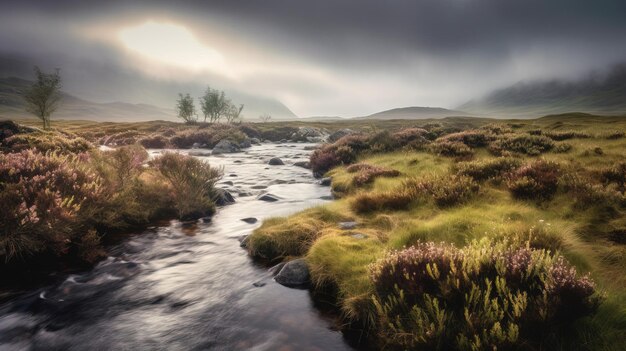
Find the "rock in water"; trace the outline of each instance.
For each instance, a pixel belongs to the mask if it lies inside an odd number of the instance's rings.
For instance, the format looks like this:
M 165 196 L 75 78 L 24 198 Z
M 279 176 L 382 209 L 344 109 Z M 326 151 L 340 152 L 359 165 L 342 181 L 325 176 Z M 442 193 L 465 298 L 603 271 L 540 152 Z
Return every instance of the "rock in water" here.
M 216 188 L 215 191 L 216 194 L 215 199 L 215 204 L 219 206 L 223 206 L 235 203 L 235 200 L 233 196 L 228 191 L 224 189 Z
M 268 164 L 271 165 L 284 165 L 284 162 L 279 158 L 271 158 Z
M 225 139 L 224 139 L 220 141 L 215 146 L 212 151 L 212 154 L 233 153 L 241 151 L 239 146 L 235 143 L 229 140 Z
M 309 283 L 310 279 L 310 275 L 307 263 L 304 258 L 299 258 L 286 263 L 275 277 L 276 282 L 282 285 L 289 287 L 306 287 Z
M 241 219 L 243 221 L 250 224 L 253 224 L 257 222 L 257 218 L 252 217 L 249 217 Z
M 250 148 L 252 145 L 250 140 L 248 139 L 244 139 L 239 145 L 240 148 Z
M 279 201 L 279 198 L 277 196 L 267 193 L 269 194 L 264 194 L 258 197 L 257 199 L 263 201 L 270 202 L 274 202 Z
M 310 169 L 310 163 L 306 161 L 298 161 L 300 162 L 295 162 L 294 165 L 295 166 L 307 169 Z
M 257 145 L 260 144 L 260 140 L 257 138 L 251 138 L 249 139 L 251 144 Z
M 321 179 L 320 183 L 319 184 L 323 186 L 330 186 L 332 181 L 332 178 L 328 177 Z

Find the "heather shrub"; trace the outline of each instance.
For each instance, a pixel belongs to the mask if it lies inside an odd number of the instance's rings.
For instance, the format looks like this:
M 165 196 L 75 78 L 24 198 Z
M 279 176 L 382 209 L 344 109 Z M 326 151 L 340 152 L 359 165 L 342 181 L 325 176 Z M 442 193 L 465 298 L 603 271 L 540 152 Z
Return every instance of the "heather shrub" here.
M 446 207 L 456 205 L 464 202 L 479 190 L 479 186 L 472 178 L 465 176 L 452 175 L 444 178 L 415 178 L 407 180 L 403 184 L 404 189 L 410 194 L 413 199 L 423 199 L 427 200 L 432 199 L 437 206 L 442 207 Z
M 321 148 L 314 151 L 310 157 L 310 166 L 313 172 L 316 176 L 320 176 L 336 166 L 353 163 L 357 159 L 358 155 L 370 149 L 367 137 L 360 135 L 349 135 L 340 139 L 335 143 L 325 145 Z
M 440 156 L 452 157 L 461 158 L 470 158 L 473 154 L 472 149 L 465 144 L 461 142 L 455 142 L 444 140 L 439 140 L 435 142 L 430 144 L 429 147 L 430 152 Z
M 605 139 L 614 140 L 624 138 L 622 137 L 626 136 L 626 132 L 620 130 L 616 130 L 614 131 L 608 132 L 608 133 L 604 135 Z
M 205 130 L 189 130 L 180 132 L 170 138 L 170 142 L 175 148 L 184 149 L 190 149 L 195 144 L 197 144 L 208 148 L 213 147 L 211 146 L 213 134 L 208 130 L 204 129 Z
M 321 149 L 318 149 L 313 152 L 310 157 L 310 166 L 312 170 L 316 176 L 321 176 L 328 171 L 333 168 L 341 164 L 342 160 L 335 154 L 334 150 L 326 146 Z
M 556 153 L 565 153 L 569 152 L 572 148 L 572 145 L 567 143 L 560 143 L 556 145 L 553 150 Z
M 170 145 L 169 139 L 162 135 L 155 134 L 157 135 L 151 135 L 142 138 L 137 142 L 145 148 L 156 149 L 161 149 L 168 148 Z
M 371 183 L 375 178 L 380 177 L 395 177 L 399 176 L 400 172 L 396 170 L 384 167 L 376 166 L 364 163 L 359 163 L 351 165 L 346 168 L 347 172 L 352 173 L 358 173 L 352 180 L 352 184 L 356 186 L 360 186 Z
M 2 228 L 0 235 L 0 257 L 7 261 L 16 257 L 22 257 L 45 251 L 58 255 L 66 253 L 73 241 L 77 239 L 76 230 L 77 224 L 87 207 L 94 202 L 103 192 L 102 181 L 97 174 L 85 166 L 81 159 L 82 155 L 59 155 L 55 153 L 44 154 L 30 149 L 16 153 L 0 154 L 0 221 Z
M 261 138 L 261 134 L 260 131 L 251 125 L 247 124 L 243 124 L 239 126 L 238 125 L 238 129 L 248 137 L 251 138 Z
M 105 152 L 104 162 L 108 163 L 113 171 L 114 181 L 118 184 L 120 188 L 124 187 L 128 182 L 134 180 L 143 170 L 143 163 L 148 159 L 148 154 L 142 146 L 138 145 L 130 145 L 128 146 L 122 146 L 111 151 Z
M 576 207 L 585 208 L 596 205 L 620 205 L 624 203 L 626 199 L 616 184 L 599 184 L 589 177 L 584 177 L 576 173 L 571 172 L 563 175 L 559 181 L 562 186 L 564 191 L 574 197 Z
M 500 135 L 504 134 L 513 133 L 513 129 L 510 127 L 506 125 L 497 123 L 492 123 L 481 127 L 480 129 L 488 132 L 493 135 Z
M 101 139 L 100 144 L 110 146 L 117 146 L 130 145 L 135 144 L 142 135 L 139 131 L 135 130 L 127 130 L 120 132 L 116 133 L 106 136 Z
M 428 135 L 428 131 L 424 129 L 420 128 L 408 128 L 395 132 L 390 136 L 399 147 L 405 147 L 411 149 L 420 149 L 424 147 L 424 145 L 428 143 L 426 136 Z
M 292 135 L 298 131 L 298 129 L 293 127 L 288 127 L 277 127 L 266 130 L 260 132 L 260 135 L 263 140 L 277 141 L 286 140 L 290 139 Z
M 539 344 L 542 333 L 537 332 L 571 323 L 575 319 L 592 313 L 597 305 L 594 282 L 587 276 L 581 276 L 560 256 L 527 247 L 518 248 L 495 243 L 474 243 L 462 250 L 448 244 L 419 243 L 404 250 L 391 252 L 370 267 L 375 293 L 372 298 L 378 314 L 377 331 L 388 347 L 400 349 L 431 350 L 482 350 L 511 349 L 518 345 Z
M 156 169 L 169 183 L 171 187 L 171 194 L 180 219 L 185 219 L 196 218 L 209 215 L 214 213 L 214 186 L 221 176 L 221 170 L 213 168 L 207 163 L 196 158 L 176 153 L 167 152 L 152 161 L 152 163 Z
M 477 181 L 483 181 L 488 179 L 499 178 L 508 173 L 520 167 L 522 162 L 521 160 L 509 157 L 501 157 L 493 160 L 483 160 L 468 162 L 463 162 L 457 163 L 454 167 L 458 175 L 470 177 Z
M 521 199 L 538 200 L 548 200 L 553 197 L 557 190 L 560 173 L 560 168 L 558 163 L 548 161 L 540 160 L 521 167 L 508 175 L 507 180 L 507 187 L 514 197 Z
M 34 132 L 32 133 L 16 134 L 8 138 L 3 141 L 4 146 L 12 152 L 19 152 L 25 150 L 32 149 L 44 153 L 49 151 L 66 154 L 75 153 L 79 153 L 87 151 L 95 147 L 85 139 L 71 134 L 63 134 L 56 132 Z
M 462 143 L 472 148 L 479 147 L 483 147 L 487 145 L 493 138 L 487 131 L 475 130 L 468 130 L 464 131 L 450 134 L 440 137 L 437 141 L 445 142 L 458 143 Z
M 526 135 L 517 135 L 509 137 L 501 137 L 490 143 L 489 150 L 496 155 L 502 155 L 505 151 L 520 153 L 534 156 L 551 150 L 555 144 L 551 139 L 544 136 Z
M 590 138 L 591 136 L 590 134 L 585 132 L 569 131 L 549 131 L 544 133 L 543 134 L 543 135 L 553 140 L 558 141 L 559 141 L 576 138 Z
M 601 174 L 602 180 L 605 184 L 612 184 L 610 183 L 616 184 L 619 190 L 623 193 L 626 191 L 626 162 L 621 162 L 611 167 L 601 170 Z

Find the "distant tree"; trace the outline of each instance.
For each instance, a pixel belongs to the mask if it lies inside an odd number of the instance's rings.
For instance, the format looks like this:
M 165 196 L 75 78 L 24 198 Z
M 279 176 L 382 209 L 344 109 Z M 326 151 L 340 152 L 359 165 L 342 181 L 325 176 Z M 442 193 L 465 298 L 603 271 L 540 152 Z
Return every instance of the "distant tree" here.
M 61 97 L 60 91 L 61 87 L 60 69 L 56 69 L 54 73 L 45 73 L 41 71 L 39 67 L 35 66 L 34 70 L 36 78 L 35 82 L 21 93 L 26 103 L 26 111 L 30 112 L 43 121 L 43 129 L 50 129 L 50 116 L 55 112 L 58 107 Z
M 211 123 L 217 123 L 224 116 L 228 113 L 231 103 L 225 96 L 225 92 L 221 91 L 207 87 L 207 88 L 204 94 L 200 99 L 200 103 L 202 111 L 204 115 L 204 121 L 205 123 L 208 117 Z
M 196 112 L 193 98 L 188 94 L 184 95 L 179 93 L 179 99 L 177 100 L 176 109 L 179 118 L 183 119 L 186 123 L 191 124 L 195 123 L 197 120 L 197 116 Z
M 241 113 L 244 107 L 243 103 L 238 107 L 232 104 L 229 104 L 228 110 L 225 114 L 225 116 L 227 123 L 233 123 L 238 120 L 241 119 Z
M 259 115 L 259 119 L 264 123 L 266 123 L 270 121 L 272 117 L 270 117 L 272 116 L 268 114 L 264 114 L 260 116 Z

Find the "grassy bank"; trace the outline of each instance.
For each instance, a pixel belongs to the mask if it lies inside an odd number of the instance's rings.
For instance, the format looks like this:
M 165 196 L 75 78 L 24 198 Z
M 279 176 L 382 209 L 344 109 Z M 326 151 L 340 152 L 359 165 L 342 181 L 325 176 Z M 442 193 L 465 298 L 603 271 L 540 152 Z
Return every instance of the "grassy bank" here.
M 380 347 L 390 349 L 429 349 L 623 350 L 626 337 L 626 211 L 625 185 L 626 171 L 626 122 L 623 118 L 582 115 L 560 115 L 525 121 L 461 121 L 432 124 L 413 122 L 409 132 L 392 126 L 387 133 L 350 136 L 317 151 L 310 162 L 318 172 L 331 176 L 333 192 L 341 199 L 293 216 L 268 220 L 250 236 L 249 248 L 251 255 L 279 261 L 303 255 L 309 264 L 314 288 L 337 291 L 338 307 L 348 324 L 359 324 Z M 339 222 L 356 221 L 356 228 L 342 229 Z M 481 303 L 471 300 L 482 295 Z
M 10 124 L 6 124 L 0 139 L 0 250 L 0 267 L 3 286 L 17 285 L 21 282 L 35 282 L 48 272 L 73 267 L 89 265 L 106 256 L 105 245 L 116 241 L 128 233 L 139 231 L 158 221 L 178 218 L 183 220 L 211 216 L 215 211 L 215 196 L 214 185 L 221 175 L 221 171 L 196 158 L 174 153 L 164 153 L 149 161 L 145 148 L 138 144 L 122 146 L 109 151 L 102 151 L 85 139 L 67 131 L 44 131 L 21 130 Z

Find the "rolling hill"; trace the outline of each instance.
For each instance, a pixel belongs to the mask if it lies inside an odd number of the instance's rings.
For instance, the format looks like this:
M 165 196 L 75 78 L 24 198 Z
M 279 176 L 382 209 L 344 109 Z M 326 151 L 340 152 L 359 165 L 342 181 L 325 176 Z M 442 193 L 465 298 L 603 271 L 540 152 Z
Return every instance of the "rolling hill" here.
M 383 111 L 362 117 L 358 117 L 358 119 L 388 120 L 395 119 L 422 119 L 441 118 L 455 116 L 472 116 L 466 112 L 436 107 L 422 107 L 414 106 L 410 107 L 397 108 Z

